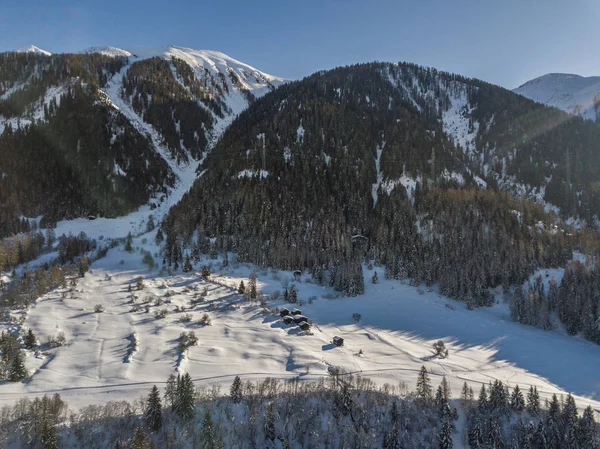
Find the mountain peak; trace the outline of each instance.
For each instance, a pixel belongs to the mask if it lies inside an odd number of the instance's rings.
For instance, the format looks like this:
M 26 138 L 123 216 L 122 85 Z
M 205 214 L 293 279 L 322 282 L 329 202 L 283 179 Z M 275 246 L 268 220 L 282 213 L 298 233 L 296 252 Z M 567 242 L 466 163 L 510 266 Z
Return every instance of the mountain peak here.
M 52 55 L 53 54 L 49 52 L 38 47 L 33 45 L 28 45 L 30 46 L 20 48 L 16 50 L 15 51 L 15 52 L 24 53 L 31 53 L 42 54 L 48 56 Z
M 556 107 L 572 114 L 580 115 L 584 118 L 598 121 L 596 110 L 597 103 L 600 103 L 600 76 L 593 76 L 585 77 L 577 74 L 559 73 L 550 73 L 530 80 L 518 87 L 514 92 L 531 99 L 537 102 Z

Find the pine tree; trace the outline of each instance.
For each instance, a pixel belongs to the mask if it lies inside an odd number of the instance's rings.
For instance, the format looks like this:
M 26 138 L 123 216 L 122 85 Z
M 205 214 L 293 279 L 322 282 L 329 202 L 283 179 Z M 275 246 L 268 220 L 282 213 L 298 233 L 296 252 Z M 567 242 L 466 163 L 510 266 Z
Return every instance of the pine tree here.
M 132 439 L 129 445 L 129 449 L 147 449 L 147 438 L 145 432 L 141 426 L 137 426 L 134 431 Z
M 7 377 L 9 381 L 14 382 L 18 382 L 24 379 L 27 375 L 27 370 L 26 370 L 21 350 L 16 350 L 12 356 L 12 360 L 10 360 L 9 364 L 8 375 Z
M 162 230 L 159 228 L 156 234 L 155 241 L 157 245 L 160 245 L 164 239 L 164 236 Z
M 134 251 L 133 250 L 132 241 L 132 234 L 129 232 L 126 238 L 125 247 L 124 246 L 125 251 L 130 252 Z
M 452 394 L 450 386 L 445 376 L 446 375 L 443 375 L 442 380 L 440 384 L 444 401 L 444 402 L 448 403 L 449 400 Z
M 393 425 L 392 429 L 388 432 L 385 433 L 383 441 L 383 449 L 400 449 L 401 447 L 399 441 L 399 430 L 397 425 Z
M 416 388 L 416 396 L 424 400 L 432 400 L 432 389 L 430 381 L 427 370 L 424 365 L 423 365 L 418 375 L 417 383 Z
M 378 284 L 379 282 L 379 280 L 377 272 L 375 271 L 373 276 L 372 279 L 372 283 L 374 284 Z
M 208 409 L 206 409 L 204 414 L 200 438 L 200 449 L 215 449 L 217 445 L 216 442 L 216 438 L 214 432 L 214 427 L 212 419 L 210 413 Z
M 273 442 L 276 436 L 275 423 L 275 418 L 274 405 L 272 401 L 268 406 L 266 419 L 265 424 L 265 439 L 271 440 Z
M 486 392 L 485 384 L 482 384 L 479 395 L 478 400 L 478 410 L 483 413 L 486 412 L 489 406 L 488 403 L 487 390 Z
M 286 437 L 284 441 L 283 448 L 284 449 L 291 449 L 290 443 L 288 438 Z
M 563 436 L 563 446 L 566 448 L 571 448 L 575 449 L 577 445 L 577 431 L 579 420 L 576 402 L 571 394 L 569 393 L 566 399 L 563 407 L 561 419 Z
M 162 404 L 159 391 L 156 385 L 154 385 L 149 395 L 147 402 L 147 406 L 144 415 L 146 424 L 150 429 L 154 431 L 158 431 L 162 425 Z
M 584 411 L 584 412 L 578 423 L 578 428 L 577 432 L 579 445 L 582 448 L 597 449 L 600 445 L 598 437 L 597 426 L 594 416 L 594 412 L 591 406 L 588 406 Z
M 540 411 L 540 402 L 539 395 L 537 391 L 537 387 L 531 386 L 528 393 L 527 398 L 527 412 L 533 416 L 537 416 Z
M 179 382 L 177 384 L 177 390 L 176 395 L 177 395 L 175 411 L 179 418 L 183 421 L 189 421 L 195 415 L 195 390 L 190 374 L 186 373 L 179 378 Z
M 446 404 L 443 394 L 442 386 L 440 385 L 439 385 L 436 391 L 434 402 L 439 411 L 442 412 Z
M 297 289 L 295 285 L 296 284 L 291 284 L 289 291 L 289 297 L 288 299 L 290 303 L 296 303 L 297 301 Z
M 242 391 L 242 384 L 241 380 L 239 376 L 236 376 L 232 384 L 230 391 L 230 395 L 234 403 L 239 404 L 241 401 L 243 396 Z
M 193 269 L 190 258 L 189 254 L 186 254 L 185 261 L 182 270 L 184 273 L 188 273 L 192 271 Z
M 394 399 L 390 412 L 390 418 L 391 422 L 394 426 L 398 425 L 400 416 L 398 410 L 397 404 L 395 400 Z
M 522 393 L 518 384 L 517 384 L 514 389 L 511 396 L 510 400 L 510 404 L 512 409 L 517 412 L 519 412 L 523 411 L 525 401 Z
M 476 414 L 469 427 L 467 432 L 467 436 L 469 447 L 474 449 L 478 448 L 482 446 L 484 437 L 483 436 L 483 424 L 480 415 Z
M 178 380 L 173 373 L 168 378 L 165 389 L 165 404 L 168 404 L 173 411 L 175 406 L 177 387 Z
M 155 228 L 154 218 L 152 214 L 150 214 L 148 218 L 146 229 L 146 232 L 150 232 L 154 230 Z
M 27 349 L 31 350 L 35 349 L 38 345 L 37 339 L 33 332 L 34 331 L 30 328 L 27 333 L 24 339 L 24 344 Z
M 223 259 L 222 265 L 224 268 L 229 266 L 229 261 L 228 254 L 229 253 L 225 252 L 223 258 Z
M 238 288 L 238 294 L 244 295 L 246 290 L 243 280 L 242 280 Z
M 446 403 L 443 409 L 442 416 L 442 425 L 438 435 L 439 447 L 441 449 L 449 449 L 453 448 L 453 440 L 452 436 L 453 430 L 452 413 L 449 404 Z
M 44 418 L 43 423 L 42 431 L 40 440 L 42 449 L 58 449 L 58 443 L 55 426 L 48 422 L 48 419 Z

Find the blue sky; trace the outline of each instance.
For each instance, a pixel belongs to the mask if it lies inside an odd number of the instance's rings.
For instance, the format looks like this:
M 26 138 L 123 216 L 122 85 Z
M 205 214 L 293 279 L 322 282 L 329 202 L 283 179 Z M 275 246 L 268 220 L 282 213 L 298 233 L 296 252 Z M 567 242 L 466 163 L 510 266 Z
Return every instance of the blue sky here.
M 176 45 L 221 51 L 269 73 L 288 78 L 300 78 L 317 70 L 366 61 L 408 61 L 483 79 L 512 89 L 530 78 L 550 72 L 565 72 L 600 76 L 600 30 L 600 3 L 596 0 L 419 0 L 412 1 L 370 0 L 307 0 L 301 1 L 279 0 L 231 0 L 162 1 L 100 0 L 94 1 L 0 0 L 0 50 L 9 50 L 32 44 L 53 52 L 75 51 L 91 46 L 110 45 L 118 47 Z

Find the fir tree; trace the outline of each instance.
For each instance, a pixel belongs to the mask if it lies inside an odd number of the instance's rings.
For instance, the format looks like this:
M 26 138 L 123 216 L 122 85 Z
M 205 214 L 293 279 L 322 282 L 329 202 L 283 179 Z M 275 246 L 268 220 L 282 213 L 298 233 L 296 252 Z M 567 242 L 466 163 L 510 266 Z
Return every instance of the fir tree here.
M 177 379 L 174 374 L 171 374 L 168 379 L 166 383 L 165 392 L 165 404 L 168 404 L 173 411 L 175 407 L 176 394 L 177 390 Z
M 416 390 L 416 396 L 421 399 L 427 401 L 432 399 L 432 389 L 430 381 L 427 370 L 424 365 L 423 365 L 419 372 L 417 381 Z
M 275 418 L 274 405 L 272 401 L 268 406 L 266 419 L 265 424 L 265 438 L 273 442 L 276 436 L 275 423 Z
M 578 423 L 578 429 L 577 433 L 579 445 L 582 448 L 596 449 L 600 446 L 598 438 L 597 424 L 595 423 L 594 412 L 591 406 L 588 406 L 584 411 L 584 412 Z
M 442 414 L 442 425 L 438 435 L 439 447 L 441 449 L 449 449 L 453 448 L 453 441 L 452 436 L 453 430 L 452 413 L 449 404 L 445 403 Z
M 43 423 L 42 431 L 40 441 L 42 449 L 58 449 L 58 443 L 55 426 L 48 422 L 48 419 L 44 418 Z
M 531 386 L 528 393 L 527 398 L 527 412 L 533 416 L 537 416 L 540 411 L 540 402 L 539 395 L 537 391 L 537 387 Z
M 182 421 L 189 421 L 194 416 L 195 410 L 195 390 L 190 374 L 186 373 L 179 378 L 179 382 L 177 384 L 175 412 Z
M 164 239 L 164 236 L 162 230 L 159 228 L 156 234 L 155 241 L 157 245 L 160 245 Z
M 213 422 L 210 413 L 208 409 L 206 409 L 204 414 L 200 438 L 200 449 L 216 449 L 217 445 Z
M 236 376 L 231 386 L 230 393 L 230 395 L 234 403 L 239 404 L 241 401 L 243 396 L 242 391 L 242 382 L 239 376 Z
M 187 253 L 185 259 L 185 261 L 182 270 L 184 273 L 188 273 L 192 271 L 193 269 L 191 262 L 190 257 Z
M 478 405 L 477 403 L 478 410 L 482 413 L 486 412 L 488 408 L 488 399 L 487 392 L 485 386 L 485 384 L 482 384 L 479 395 L 478 400 Z
M 154 385 L 148 397 L 146 409 L 144 415 L 146 424 L 150 429 L 154 431 L 158 431 L 162 425 L 162 404 L 159 391 L 156 385 Z
M 290 303 L 296 303 L 297 301 L 297 289 L 295 285 L 296 284 L 291 284 L 289 291 L 289 297 L 288 299 Z
M 12 360 L 10 360 L 9 365 L 8 375 L 7 377 L 9 381 L 14 382 L 18 382 L 24 379 L 27 375 L 27 370 L 26 370 L 21 350 L 16 350 L 12 356 Z
M 126 238 L 125 247 L 124 245 L 124 250 L 128 252 L 132 252 L 133 251 L 132 240 L 133 238 L 131 233 L 129 232 Z
M 525 401 L 522 393 L 518 384 L 517 384 L 514 389 L 511 395 L 510 402 L 511 407 L 513 411 L 519 412 L 523 411 Z
M 469 427 L 467 433 L 467 438 L 470 448 L 476 449 L 481 447 L 483 443 L 484 435 L 483 422 L 478 414 L 476 414 Z
M 246 290 L 245 285 L 242 279 L 238 288 L 238 294 L 244 295 Z
M 401 447 L 399 441 L 399 431 L 397 425 L 393 425 L 392 429 L 388 432 L 385 433 L 383 441 L 383 449 L 400 449 Z
M 35 349 L 38 345 L 36 336 L 34 334 L 32 329 L 30 328 L 27 333 L 24 339 L 24 344 L 27 349 L 31 350 Z
M 372 279 L 372 283 L 374 284 L 378 284 L 379 282 L 379 280 L 377 272 L 375 271 L 373 276 Z
M 134 431 L 132 439 L 129 445 L 129 449 L 147 449 L 147 437 L 142 427 L 141 426 L 137 426 Z

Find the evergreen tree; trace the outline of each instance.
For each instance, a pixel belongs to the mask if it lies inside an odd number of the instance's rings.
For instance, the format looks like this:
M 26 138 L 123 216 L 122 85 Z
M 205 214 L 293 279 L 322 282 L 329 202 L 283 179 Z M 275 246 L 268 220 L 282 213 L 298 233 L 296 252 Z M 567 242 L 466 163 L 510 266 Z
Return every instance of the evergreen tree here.
M 142 427 L 141 426 L 137 426 L 134 431 L 132 439 L 129 445 L 129 449 L 147 449 L 147 437 Z
M 44 418 L 43 423 L 42 431 L 40 441 L 42 449 L 58 449 L 58 443 L 55 426 L 48 422 L 48 419 Z
M 132 240 L 133 238 L 131 233 L 129 232 L 126 238 L 125 247 L 124 245 L 124 250 L 128 252 L 132 252 L 133 251 Z
M 289 297 L 288 299 L 290 303 L 296 303 L 297 301 L 297 289 L 295 285 L 296 284 L 291 284 L 289 291 Z
M 210 413 L 208 409 L 206 409 L 204 414 L 200 438 L 200 449 L 217 449 L 217 440 L 214 431 L 214 427 L 212 419 Z
M 184 273 L 188 273 L 192 271 L 193 269 L 191 262 L 190 257 L 187 253 L 185 259 L 185 261 L 182 270 Z
M 467 434 L 467 438 L 470 448 L 476 449 L 482 447 L 484 439 L 484 427 L 480 417 L 477 413 L 473 419 L 468 429 Z
M 438 435 L 439 447 L 441 449 L 449 449 L 453 448 L 453 440 L 452 436 L 453 430 L 452 413 L 449 404 L 445 403 L 442 414 L 442 423 L 441 428 Z
M 276 436 L 275 423 L 275 418 L 274 405 L 272 401 L 268 406 L 266 419 L 265 424 L 265 438 L 273 442 Z
M 514 389 L 511 396 L 510 400 L 510 404 L 513 411 L 519 412 L 523 411 L 525 401 L 522 393 L 518 384 L 517 384 Z
M 156 234 L 155 241 L 157 245 L 160 245 L 164 239 L 164 236 L 162 230 L 159 228 Z
M 430 381 L 427 370 L 424 365 L 423 365 L 419 372 L 417 381 L 416 390 L 416 396 L 421 399 L 426 401 L 432 399 L 432 389 Z
M 379 280 L 377 272 L 375 271 L 373 276 L 372 279 L 372 283 L 374 284 L 378 284 L 379 282 Z
M 478 400 L 478 408 L 479 412 L 483 413 L 487 411 L 489 406 L 488 401 L 487 390 L 486 392 L 485 384 L 482 384 L 479 395 Z
M 243 280 L 242 280 L 238 288 L 238 294 L 244 295 L 246 290 Z
M 580 421 L 579 419 L 577 434 L 580 448 L 593 449 L 597 449 L 600 445 L 597 427 L 594 416 L 594 412 L 590 405 L 585 409 Z
M 154 385 L 148 397 L 146 409 L 144 415 L 146 424 L 150 429 L 154 431 L 158 431 L 162 425 L 162 404 L 159 391 L 156 385 Z
M 450 386 L 444 374 L 443 376 L 440 385 L 442 392 L 443 398 L 445 403 L 449 403 L 448 402 L 452 394 Z
M 165 404 L 168 404 L 170 406 L 171 410 L 175 410 L 175 405 L 178 379 L 176 378 L 174 374 L 170 374 L 170 375 L 166 383 L 165 392 Z
M 146 232 L 150 232 L 154 230 L 155 228 L 154 216 L 151 213 L 148 217 L 148 219 L 146 227 Z
M 531 386 L 528 393 L 527 398 L 527 412 L 533 416 L 537 416 L 540 411 L 540 402 L 539 395 L 537 391 L 537 387 Z
M 388 432 L 385 433 L 383 441 L 383 449 L 399 449 L 401 448 L 399 440 L 399 431 L 397 425 L 393 425 L 392 429 Z
M 24 379 L 27 375 L 27 371 L 25 367 L 22 351 L 17 349 L 12 355 L 12 359 L 9 363 L 8 375 L 7 377 L 9 381 L 14 382 L 18 382 Z
M 243 396 L 242 389 L 242 382 L 239 376 L 236 376 L 231 386 L 230 393 L 230 395 L 234 403 L 239 404 L 241 401 Z
M 179 382 L 177 384 L 177 388 L 176 395 L 177 395 L 175 411 L 179 418 L 183 421 L 188 421 L 193 418 L 195 411 L 195 390 L 190 374 L 186 373 L 179 378 Z
M 33 332 L 33 331 L 30 327 L 24 339 L 24 344 L 27 349 L 31 350 L 35 349 L 38 345 L 37 339 Z

